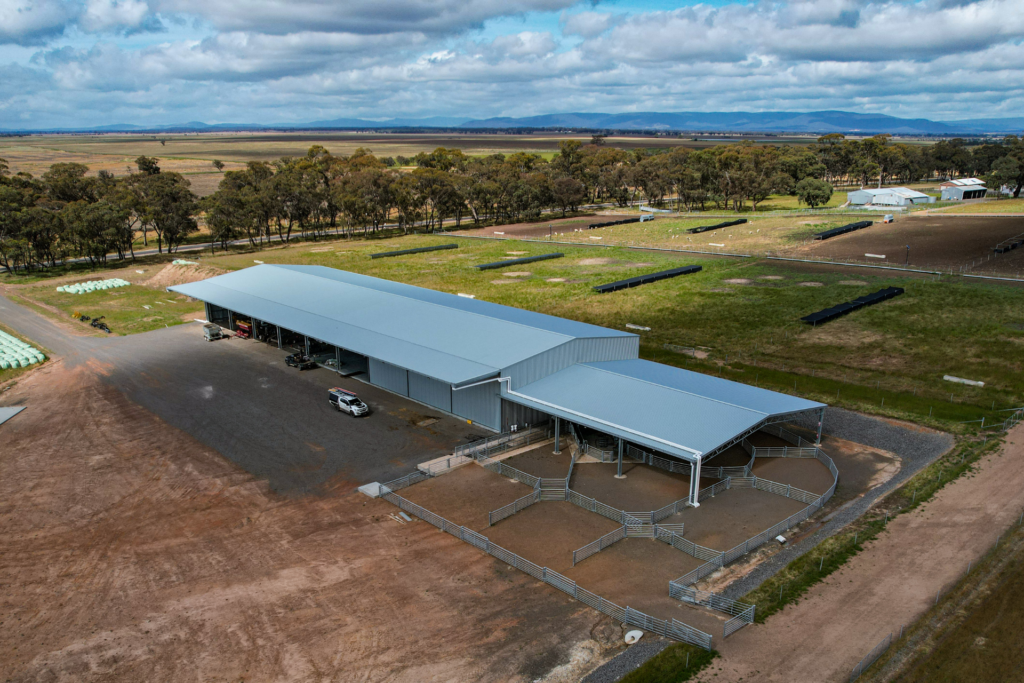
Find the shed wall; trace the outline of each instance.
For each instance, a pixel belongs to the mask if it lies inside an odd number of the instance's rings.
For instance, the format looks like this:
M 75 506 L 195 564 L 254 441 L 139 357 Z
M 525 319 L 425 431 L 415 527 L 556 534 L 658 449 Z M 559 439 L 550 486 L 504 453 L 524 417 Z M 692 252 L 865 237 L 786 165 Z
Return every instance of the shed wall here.
M 452 398 L 451 385 L 425 376 L 410 370 L 408 374 L 408 396 L 413 399 L 448 412 L 452 412 Z
M 495 382 L 489 382 L 458 390 L 451 390 L 452 413 L 476 423 L 497 431 L 501 429 L 501 401 L 499 393 L 499 384 Z
M 370 383 L 404 396 L 409 396 L 408 370 L 371 357 L 369 361 L 369 379 Z
M 504 369 L 501 374 L 510 377 L 513 390 L 534 382 L 577 363 L 618 360 L 628 360 L 638 358 L 639 350 L 639 337 L 624 337 L 596 338 L 578 338 Z

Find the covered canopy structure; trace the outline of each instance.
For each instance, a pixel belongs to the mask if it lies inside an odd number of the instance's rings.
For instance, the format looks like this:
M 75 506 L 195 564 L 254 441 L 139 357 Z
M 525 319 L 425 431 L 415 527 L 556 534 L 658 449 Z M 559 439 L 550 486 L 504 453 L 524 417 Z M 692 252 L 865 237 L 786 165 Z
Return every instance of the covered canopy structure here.
M 818 411 L 819 427 L 824 404 L 639 359 L 639 338 L 634 334 L 320 266 L 261 265 L 198 282 L 174 286 L 168 289 L 206 302 L 207 319 L 229 327 L 243 317 L 253 329 L 262 324 L 276 327 L 279 347 L 285 329 L 303 339 L 308 350 L 312 341 L 331 346 L 336 359 L 361 357 L 367 382 L 498 431 L 547 419 L 566 420 L 607 434 L 624 442 L 692 463 L 691 502 L 697 504 L 700 464 L 768 423 L 785 420 L 799 413 Z

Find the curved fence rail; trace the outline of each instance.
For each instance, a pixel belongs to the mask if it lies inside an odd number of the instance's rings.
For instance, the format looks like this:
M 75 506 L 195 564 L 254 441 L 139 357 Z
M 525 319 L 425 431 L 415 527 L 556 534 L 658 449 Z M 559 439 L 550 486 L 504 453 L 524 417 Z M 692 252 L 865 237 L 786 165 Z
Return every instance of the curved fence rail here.
M 667 638 L 692 644 L 710 651 L 712 644 L 712 636 L 675 619 L 667 620 L 658 619 L 629 607 L 623 608 L 579 586 L 572 580 L 550 569 L 535 564 L 491 542 L 483 535 L 453 523 L 398 495 L 386 485 L 381 486 L 381 497 L 389 502 L 444 531 L 482 550 L 508 564 L 552 586 L 623 623 L 639 627 Z
M 820 449 L 816 448 L 816 458 L 825 465 L 833 476 L 833 483 L 825 493 L 819 496 L 799 489 L 755 477 L 740 479 L 725 480 L 715 485 L 726 483 L 727 487 L 754 487 L 809 503 L 807 507 L 791 516 L 713 559 L 709 559 L 707 563 L 670 583 L 670 595 L 676 596 L 673 593 L 674 588 L 690 586 L 718 569 L 757 548 L 766 542 L 805 520 L 822 508 L 831 498 L 835 491 L 838 480 L 838 470 L 831 458 Z M 715 487 L 708 487 L 707 491 Z

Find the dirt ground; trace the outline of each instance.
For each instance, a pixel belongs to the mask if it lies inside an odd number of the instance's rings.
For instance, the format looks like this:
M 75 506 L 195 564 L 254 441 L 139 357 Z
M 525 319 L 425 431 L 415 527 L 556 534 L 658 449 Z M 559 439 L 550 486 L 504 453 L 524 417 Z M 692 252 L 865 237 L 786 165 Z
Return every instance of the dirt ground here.
M 534 681 L 557 666 L 594 656 L 621 641 L 622 629 L 587 607 L 420 521 L 401 525 L 387 517 L 394 507 L 358 494 L 288 497 L 272 494 L 266 485 L 184 432 L 168 425 L 98 378 L 106 369 L 93 363 L 72 368 L 58 361 L 24 377 L 0 402 L 29 408 L 1 427 L 0 462 L 0 681 Z
M 689 496 L 689 475 L 674 473 L 642 464 L 623 462 L 624 479 L 616 479 L 617 463 L 578 463 L 575 467 L 570 485 L 573 490 L 607 505 L 627 511 L 644 512 L 656 510 Z M 701 488 L 712 485 L 719 479 L 701 477 Z
M 637 216 L 631 215 L 608 213 L 610 214 L 594 214 L 563 219 L 557 218 L 535 222 L 500 225 L 477 229 L 461 231 L 457 234 L 494 236 L 511 238 L 534 237 L 546 237 L 550 234 L 555 235 L 574 232 L 581 229 L 585 230 L 591 224 L 615 221 Z
M 563 440 L 561 454 L 555 455 L 553 451 L 554 446 L 552 442 L 531 450 L 513 456 L 502 461 L 506 464 L 529 474 L 543 478 L 563 478 L 568 475 L 571 461 L 571 457 L 567 445 Z
M 703 546 L 722 551 L 728 550 L 803 509 L 807 506 L 797 501 L 756 489 L 730 489 L 702 501 L 699 508 L 688 508 L 664 520 L 664 524 L 685 523 L 685 539 Z
M 704 563 L 663 542 L 647 538 L 626 538 L 577 564 L 564 574 L 579 585 L 623 607 L 631 607 L 661 619 L 675 618 L 716 637 L 721 636 L 722 622 L 714 612 L 693 607 L 669 597 L 669 582 L 682 576 Z
M 754 463 L 753 475 L 771 481 L 792 486 L 816 494 L 823 494 L 832 486 L 833 476 L 827 467 L 816 459 L 804 458 L 757 458 Z
M 484 533 L 490 541 L 539 565 L 563 573 L 572 567 L 572 552 L 620 527 L 620 524 L 567 502 L 555 501 L 544 501 L 535 504 L 487 529 Z
M 882 638 L 914 620 L 934 603 L 936 592 L 961 576 L 969 564 L 985 553 L 1003 531 L 1018 520 L 1024 503 L 1024 424 L 1011 430 L 1001 454 L 986 458 L 970 476 L 962 477 L 939 491 L 934 499 L 914 512 L 903 514 L 889 523 L 887 531 L 823 583 L 814 586 L 804 598 L 762 624 L 745 628 L 720 645 L 721 659 L 698 679 L 704 681 L 784 681 L 788 683 L 816 683 L 848 680 L 851 669 Z
M 848 258 L 860 261 L 903 265 L 906 261 L 906 246 L 910 245 L 910 264 L 914 266 L 957 270 L 962 266 L 978 259 L 988 258 L 993 247 L 1003 240 L 1024 233 L 1024 218 L 1013 217 L 943 216 L 904 216 L 890 224 L 876 223 L 870 227 L 827 240 L 799 247 L 790 255 L 843 258 Z M 873 259 L 865 257 L 866 253 L 885 255 L 885 259 Z
M 428 480 L 398 491 L 399 495 L 455 523 L 487 534 L 488 513 L 532 492 L 531 488 L 517 481 L 502 476 L 474 463 L 459 468 L 443 476 Z

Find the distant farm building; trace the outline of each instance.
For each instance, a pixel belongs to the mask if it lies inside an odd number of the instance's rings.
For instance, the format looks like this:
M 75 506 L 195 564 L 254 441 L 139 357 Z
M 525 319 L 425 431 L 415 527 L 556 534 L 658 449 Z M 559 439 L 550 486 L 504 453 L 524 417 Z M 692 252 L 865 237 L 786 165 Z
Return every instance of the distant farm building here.
M 986 196 L 987 190 L 982 180 L 974 177 L 943 182 L 940 186 L 942 201 L 957 201 L 982 198 Z
M 898 206 L 908 206 L 917 204 L 934 203 L 935 198 L 924 193 L 903 187 L 890 187 L 888 188 L 876 188 L 862 189 L 848 193 L 848 201 L 851 206 L 881 206 L 885 207 Z

